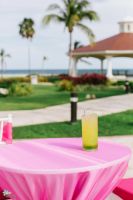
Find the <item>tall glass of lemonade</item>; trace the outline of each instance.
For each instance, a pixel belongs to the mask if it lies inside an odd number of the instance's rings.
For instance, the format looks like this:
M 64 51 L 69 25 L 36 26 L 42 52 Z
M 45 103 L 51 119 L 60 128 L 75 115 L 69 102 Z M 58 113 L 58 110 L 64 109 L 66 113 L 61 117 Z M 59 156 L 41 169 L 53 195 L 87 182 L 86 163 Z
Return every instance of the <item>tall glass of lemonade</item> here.
M 83 148 L 87 150 L 96 149 L 98 146 L 98 118 L 97 114 L 93 113 L 91 114 L 84 114 L 82 118 L 82 136 Z

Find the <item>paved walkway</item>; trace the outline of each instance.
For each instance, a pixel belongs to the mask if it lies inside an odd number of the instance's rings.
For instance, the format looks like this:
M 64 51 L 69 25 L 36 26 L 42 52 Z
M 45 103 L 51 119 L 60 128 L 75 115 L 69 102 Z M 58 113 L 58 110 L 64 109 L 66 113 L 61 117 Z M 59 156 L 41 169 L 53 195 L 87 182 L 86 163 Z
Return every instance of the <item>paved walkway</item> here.
M 125 175 L 125 178 L 133 177 L 133 135 L 131 136 L 117 136 L 105 137 L 101 137 L 106 140 L 110 140 L 114 142 L 120 143 L 127 146 L 131 149 L 132 153 L 131 160 L 130 158 L 128 169 Z
M 31 110 L 21 111 L 8 111 L 0 112 L 0 117 L 6 116 L 10 112 L 13 116 L 13 125 L 16 126 L 20 126 L 34 124 L 39 124 L 43 123 L 56 122 L 69 121 L 70 119 L 70 104 L 65 104 L 63 105 L 53 106 L 42 109 Z M 99 116 L 128 110 L 129 109 L 133 109 L 133 94 L 126 94 L 128 95 L 124 95 L 109 97 L 81 102 L 78 103 L 78 119 L 80 119 L 83 114 L 84 109 L 88 109 L 88 113 L 96 112 Z

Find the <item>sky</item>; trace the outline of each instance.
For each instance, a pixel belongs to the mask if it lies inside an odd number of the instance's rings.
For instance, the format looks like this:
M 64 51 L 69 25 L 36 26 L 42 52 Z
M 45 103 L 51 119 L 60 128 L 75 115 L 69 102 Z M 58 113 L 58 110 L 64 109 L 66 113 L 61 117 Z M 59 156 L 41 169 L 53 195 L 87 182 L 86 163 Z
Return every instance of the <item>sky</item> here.
M 63 25 L 52 24 L 46 28 L 43 27 L 42 22 L 43 17 L 47 14 L 46 10 L 49 4 L 54 3 L 60 4 L 62 0 L 0 0 L 0 49 L 4 48 L 6 52 L 10 54 L 12 58 L 8 58 L 6 62 L 9 69 L 15 68 L 26 69 L 28 64 L 27 53 L 27 49 L 28 45 L 27 40 L 22 38 L 19 34 L 19 29 L 18 24 L 22 21 L 24 17 L 31 18 L 35 21 L 35 25 L 36 33 L 31 45 L 31 64 L 33 68 L 39 68 L 44 67 L 47 69 L 56 69 L 67 68 L 68 64 L 68 58 L 66 54 L 68 47 L 68 33 L 64 29 Z M 91 8 L 95 10 L 99 14 L 100 18 L 100 22 L 85 22 L 93 31 L 96 37 L 96 41 L 109 37 L 118 33 L 119 29 L 118 22 L 123 20 L 127 16 L 133 17 L 133 0 L 91 0 Z M 129 68 L 133 67 L 133 59 L 123 58 L 119 59 L 114 58 L 112 62 L 114 67 L 119 68 Z M 75 28 L 74 35 L 74 40 L 82 41 L 80 42 L 85 45 L 90 44 L 87 38 L 82 32 Z M 90 66 L 80 63 L 78 65 L 79 68 L 99 68 L 100 64 L 100 61 L 96 59 L 90 59 L 91 64 Z M 42 57 L 45 56 L 48 58 L 43 67 Z M 104 63 L 106 69 L 106 60 Z

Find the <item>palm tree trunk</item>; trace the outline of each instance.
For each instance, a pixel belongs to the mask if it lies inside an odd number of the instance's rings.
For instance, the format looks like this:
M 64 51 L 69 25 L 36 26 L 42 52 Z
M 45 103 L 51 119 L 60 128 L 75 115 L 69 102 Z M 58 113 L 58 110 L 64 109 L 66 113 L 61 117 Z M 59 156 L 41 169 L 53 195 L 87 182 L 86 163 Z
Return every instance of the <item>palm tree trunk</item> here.
M 3 79 L 3 75 L 4 69 L 3 70 L 4 66 L 4 61 L 2 57 L 1 62 L 1 79 Z
M 31 49 L 30 44 L 31 46 L 31 40 L 29 40 L 28 43 L 28 64 L 29 72 L 29 76 L 31 73 Z
M 44 76 L 45 73 L 44 68 L 44 64 L 45 62 L 43 58 L 42 63 L 42 73 Z
M 69 32 L 69 54 L 71 52 L 72 48 L 72 32 Z
M 69 67 L 68 65 L 69 70 L 69 74 L 71 77 L 71 64 L 72 58 L 70 54 L 72 50 L 72 32 L 69 32 L 69 53 L 68 51 L 69 55 Z

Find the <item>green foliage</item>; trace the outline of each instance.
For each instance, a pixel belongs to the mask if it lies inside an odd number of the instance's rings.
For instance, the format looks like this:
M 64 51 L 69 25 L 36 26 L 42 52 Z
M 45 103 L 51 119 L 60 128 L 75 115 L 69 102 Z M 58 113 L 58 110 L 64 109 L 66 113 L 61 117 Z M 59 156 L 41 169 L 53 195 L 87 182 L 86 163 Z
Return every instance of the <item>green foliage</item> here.
M 35 33 L 34 25 L 34 21 L 30 18 L 24 18 L 23 20 L 19 25 L 20 31 L 19 29 L 19 34 L 23 37 L 28 39 L 32 39 Z
M 100 85 L 98 86 L 86 84 L 84 85 L 77 85 L 75 88 L 76 91 L 81 92 L 89 92 L 96 91 L 94 92 L 98 91 L 98 92 L 102 90 L 106 90 L 108 88 L 106 86 Z
M 123 88 L 125 91 L 125 86 L 126 82 L 127 81 L 122 80 L 112 83 L 113 87 L 114 86 L 124 87 Z M 128 84 L 129 82 L 129 92 L 133 92 L 133 81 L 129 81 Z
M 118 80 L 120 81 L 113 82 L 112 85 L 119 86 L 124 86 L 126 82 L 125 80 Z M 132 86 L 133 85 L 133 81 L 129 81 L 129 85 Z
M 13 82 L 12 80 L 5 80 L 1 79 L 0 82 L 0 88 L 4 88 L 8 89 Z
M 89 19 L 87 20 L 94 21 L 99 19 L 99 18 L 96 12 L 89 9 L 90 5 L 90 3 L 86 0 L 79 1 L 77 0 L 72 0 L 68 1 L 62 0 L 63 6 L 61 8 L 59 4 L 51 4 L 48 8 L 49 11 L 51 11 L 51 14 L 46 15 L 43 19 L 44 26 L 45 25 L 49 24 L 52 21 L 57 22 L 64 23 L 66 28 L 68 28 L 68 31 L 71 32 L 72 32 L 74 27 L 79 25 L 81 21 L 85 20 L 83 19 Z M 89 34 L 93 32 L 89 31 Z
M 60 80 L 59 76 L 57 75 L 54 75 L 46 77 L 48 78 L 48 82 L 55 83 Z
M 98 85 L 98 86 L 86 84 L 84 85 L 76 85 L 75 87 L 75 91 L 77 91 L 79 93 L 85 93 L 86 95 L 86 99 L 92 99 L 104 97 L 109 96 L 116 95 L 114 94 L 118 95 L 122 93 L 122 90 L 124 94 L 124 90 L 122 86 L 110 86 Z
M 40 76 L 38 76 L 38 80 L 40 83 L 44 82 L 48 82 L 48 78 L 45 76 L 38 75 Z
M 14 96 L 26 96 L 32 93 L 32 86 L 30 84 L 22 83 L 12 83 L 10 87 L 9 88 L 9 95 Z
M 0 79 L 0 87 L 3 88 L 7 88 L 13 83 L 19 82 L 22 83 L 30 83 L 30 76 L 26 76 L 24 77 L 11 77 Z M 38 75 L 38 81 L 41 82 L 48 82 L 48 78 L 45 76 Z
M 69 52 L 71 52 L 72 48 L 72 37 L 73 31 L 75 27 L 79 28 L 80 30 L 86 34 L 91 43 L 94 41 L 94 34 L 93 32 L 89 27 L 84 24 L 83 23 L 84 20 L 93 21 L 95 21 L 99 19 L 99 18 L 96 12 L 91 9 L 90 4 L 91 3 L 86 0 L 62 0 L 62 6 L 56 3 L 52 4 L 48 7 L 49 14 L 45 15 L 43 19 L 43 23 L 45 26 L 51 23 L 52 22 L 56 23 L 63 24 L 69 33 Z
M 11 77 L 0 79 L 0 87 L 5 88 L 9 88 L 9 86 L 13 83 L 21 82 L 24 83 L 22 82 L 27 83 L 31 82 L 30 81 L 30 78 L 27 76 L 25 77 Z
M 12 80 L 16 82 L 29 83 L 30 81 L 30 77 L 26 76 L 24 77 L 15 77 L 9 78 Z
M 117 81 L 111 84 L 114 85 L 120 86 L 125 85 L 125 80 L 121 80 Z
M 58 85 L 59 86 L 59 90 L 64 91 L 64 90 L 67 91 L 73 91 L 74 90 L 74 86 L 72 82 L 73 81 L 67 80 L 63 80 L 59 82 Z
M 131 82 L 129 83 L 130 91 L 131 92 L 133 92 L 133 82 Z
M 85 85 L 76 85 L 76 86 L 75 90 L 79 92 L 88 92 L 89 91 L 91 86 L 87 84 Z

